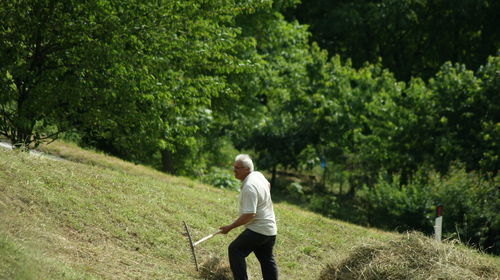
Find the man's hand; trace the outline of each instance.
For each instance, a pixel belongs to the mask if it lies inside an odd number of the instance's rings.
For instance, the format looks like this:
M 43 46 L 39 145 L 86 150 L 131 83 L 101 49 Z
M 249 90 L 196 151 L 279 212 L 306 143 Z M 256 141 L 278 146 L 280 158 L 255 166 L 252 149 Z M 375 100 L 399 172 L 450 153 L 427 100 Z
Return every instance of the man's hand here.
M 233 229 L 240 226 L 245 224 L 251 221 L 255 217 L 255 213 L 249 213 L 245 214 L 241 214 L 239 218 L 232 223 L 231 225 L 223 226 L 218 229 L 220 229 L 222 234 L 226 234 Z
M 228 226 L 223 226 L 218 229 L 220 229 L 222 234 L 226 234 L 233 229 L 231 226 L 232 225 L 226 225 Z

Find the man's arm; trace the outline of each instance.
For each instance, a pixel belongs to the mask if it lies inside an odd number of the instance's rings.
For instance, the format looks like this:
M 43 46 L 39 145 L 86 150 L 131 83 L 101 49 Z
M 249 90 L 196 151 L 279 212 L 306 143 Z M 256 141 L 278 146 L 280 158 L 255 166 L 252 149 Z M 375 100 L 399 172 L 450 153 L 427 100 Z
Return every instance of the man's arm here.
M 254 219 L 255 215 L 255 213 L 248 213 L 246 214 L 241 214 L 238 219 L 237 219 L 231 224 L 226 226 L 220 227 L 221 233 L 226 234 L 233 229 L 242 225 L 244 225 Z

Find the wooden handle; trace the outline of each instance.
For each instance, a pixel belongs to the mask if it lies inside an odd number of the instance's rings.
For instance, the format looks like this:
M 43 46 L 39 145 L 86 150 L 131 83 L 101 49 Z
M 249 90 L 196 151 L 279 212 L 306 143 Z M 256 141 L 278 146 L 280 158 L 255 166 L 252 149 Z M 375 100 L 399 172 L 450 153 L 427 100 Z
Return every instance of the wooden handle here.
M 194 243 L 193 242 L 193 247 L 207 240 L 220 233 L 221 233 L 221 231 L 217 231 L 219 232 L 216 232 L 207 236 L 202 238 L 202 239 L 199 240 Z

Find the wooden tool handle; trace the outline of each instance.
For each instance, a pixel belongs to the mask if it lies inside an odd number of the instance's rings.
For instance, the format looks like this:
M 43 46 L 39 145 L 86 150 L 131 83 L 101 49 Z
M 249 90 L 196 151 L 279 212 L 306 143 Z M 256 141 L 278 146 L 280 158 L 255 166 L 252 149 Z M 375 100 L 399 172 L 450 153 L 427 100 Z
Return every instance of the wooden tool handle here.
M 193 247 L 207 240 L 220 233 L 221 233 L 221 231 L 217 231 L 219 232 L 216 232 L 205 237 L 204 237 L 201 239 L 193 243 Z

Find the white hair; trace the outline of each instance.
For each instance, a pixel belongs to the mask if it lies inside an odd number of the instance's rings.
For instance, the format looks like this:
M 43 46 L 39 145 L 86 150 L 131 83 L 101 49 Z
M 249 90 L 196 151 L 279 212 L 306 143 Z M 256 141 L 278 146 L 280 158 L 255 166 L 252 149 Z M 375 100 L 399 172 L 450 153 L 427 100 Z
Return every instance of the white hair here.
M 240 154 L 236 156 L 235 161 L 236 162 L 241 162 L 243 166 L 243 167 L 248 168 L 250 172 L 252 172 L 254 171 L 254 167 L 253 162 L 249 155 L 247 154 Z

